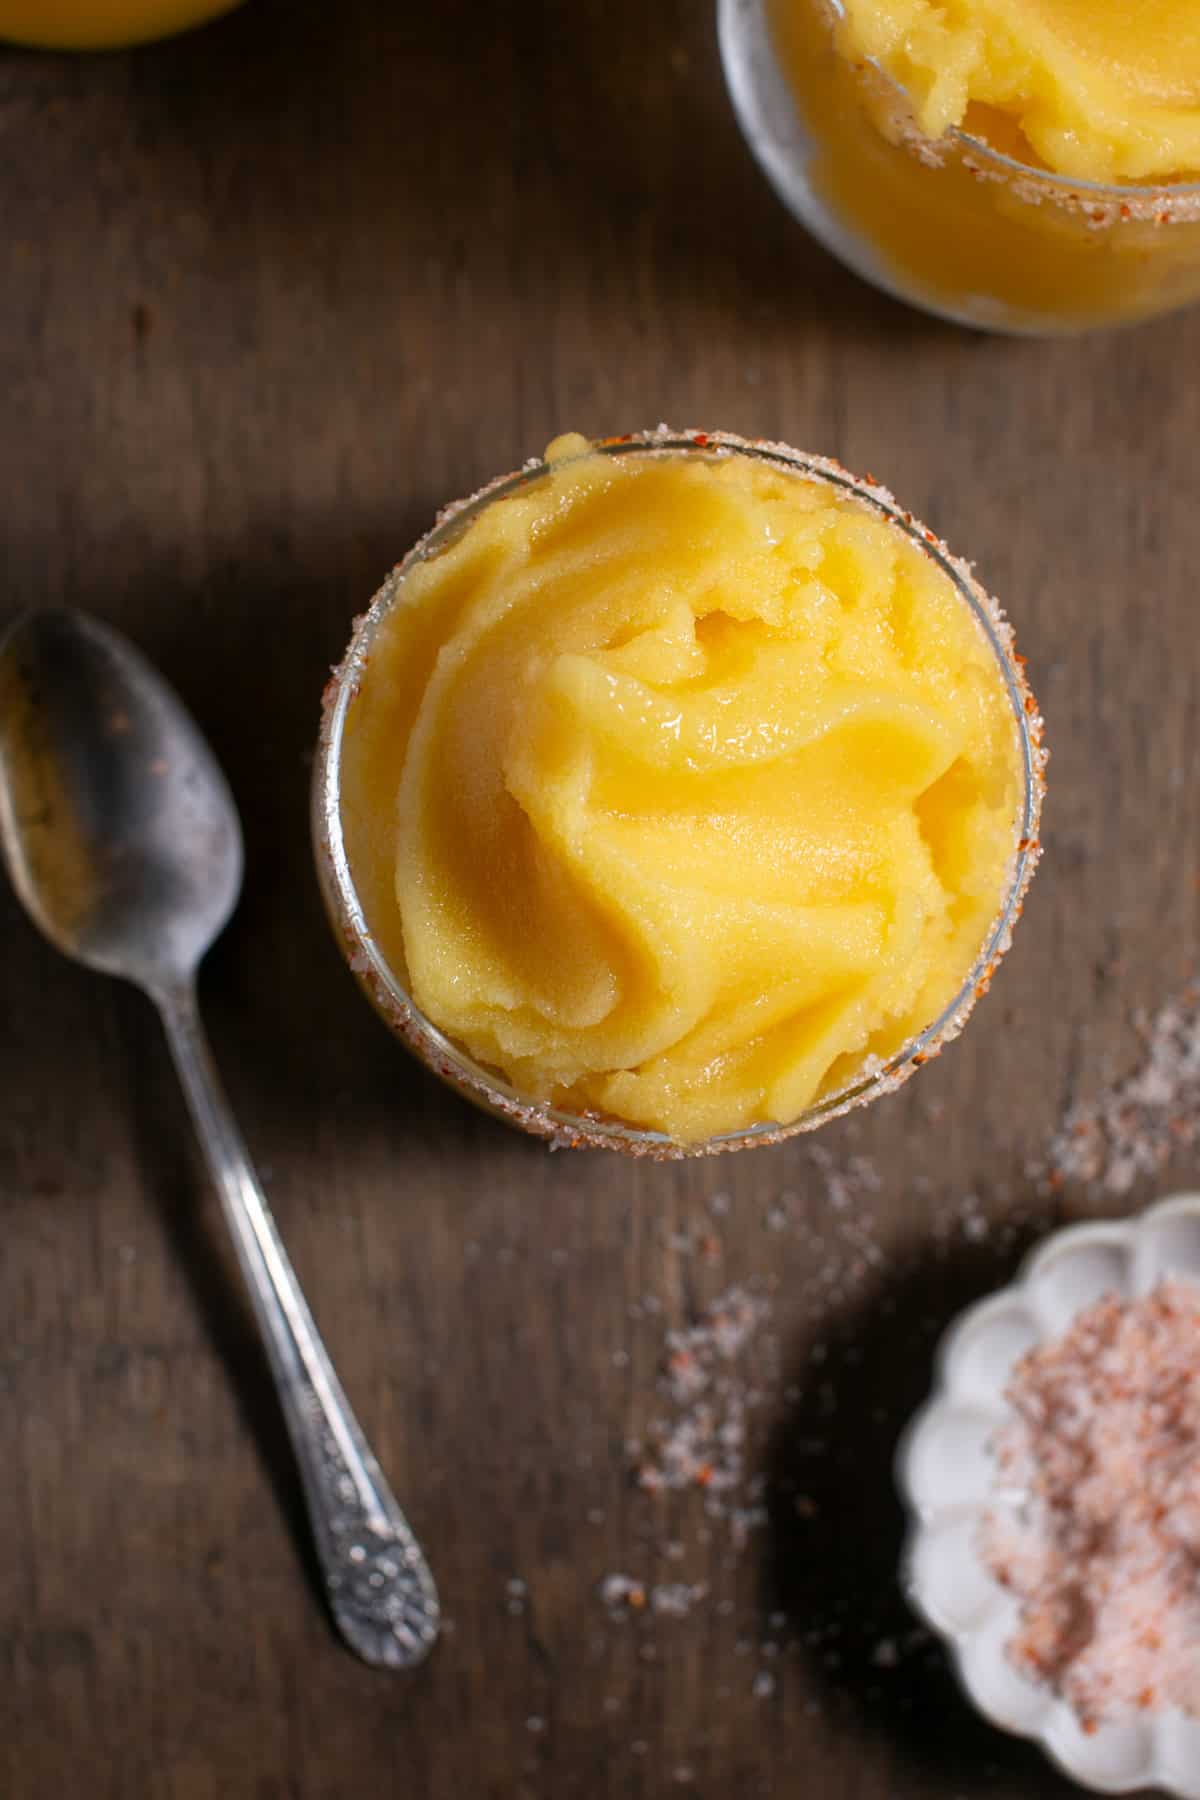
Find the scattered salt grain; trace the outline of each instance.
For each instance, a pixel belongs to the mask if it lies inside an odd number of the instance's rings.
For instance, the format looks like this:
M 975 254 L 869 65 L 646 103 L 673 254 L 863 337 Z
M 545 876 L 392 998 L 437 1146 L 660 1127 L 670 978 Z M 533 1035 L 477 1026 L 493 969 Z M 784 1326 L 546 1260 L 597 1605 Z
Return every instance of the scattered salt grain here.
M 627 1609 L 641 1610 L 646 1604 L 646 1589 L 642 1583 L 625 1574 L 615 1573 L 605 1577 L 600 1586 L 601 1599 L 612 1614 L 623 1615 Z
M 869 1160 L 861 1156 L 852 1157 L 844 1164 L 837 1163 L 831 1151 L 815 1144 L 808 1149 L 809 1160 L 824 1174 L 826 1203 L 835 1213 L 853 1209 L 866 1193 L 877 1192 L 881 1186 L 880 1176 Z
M 520 1616 L 524 1613 L 528 1594 L 528 1587 L 524 1580 L 518 1577 L 512 1577 L 506 1582 L 507 1610 L 510 1615 L 515 1617 Z
M 708 1591 L 704 1584 L 690 1585 L 684 1583 L 657 1584 L 650 1589 L 650 1600 L 652 1611 L 658 1616 L 686 1617 L 696 1603 L 704 1599 Z
M 685 1618 L 707 1595 L 709 1590 L 705 1584 L 670 1583 L 646 1584 L 624 1574 L 616 1573 L 605 1577 L 600 1586 L 601 1598 L 614 1620 L 628 1617 L 629 1613 L 646 1611 L 659 1618 Z M 647 1660 L 652 1660 L 655 1653 L 653 1646 L 645 1646 L 642 1653 Z
M 779 1274 L 769 1270 L 751 1287 L 731 1285 L 701 1309 L 689 1325 L 663 1331 L 656 1411 L 624 1448 L 635 1482 L 646 1497 L 689 1496 L 675 1526 L 678 1535 L 655 1552 L 681 1564 L 713 1542 L 718 1531 L 724 1553 L 708 1570 L 735 1570 L 738 1558 L 767 1523 L 766 1476 L 760 1470 L 768 1421 L 780 1399 L 796 1405 L 808 1388 L 783 1382 L 784 1343 L 771 1325 Z M 882 1186 L 877 1171 L 864 1156 L 840 1161 L 821 1146 L 805 1150 L 805 1181 L 760 1198 L 760 1221 L 768 1232 L 796 1234 L 810 1255 L 814 1271 L 802 1290 L 790 1286 L 787 1300 L 818 1324 L 830 1311 L 851 1302 L 883 1259 L 869 1197 Z M 704 1587 L 669 1582 L 657 1587 L 628 1575 L 607 1576 L 598 1590 L 613 1621 L 642 1611 L 645 1629 L 651 1619 L 667 1620 L 704 1603 L 726 1617 L 733 1605 L 709 1597 Z M 700 1261 L 719 1267 L 725 1254 L 720 1222 L 733 1211 L 730 1195 L 720 1190 L 704 1202 L 713 1224 L 708 1232 L 693 1220 L 662 1228 L 658 1238 L 668 1252 L 695 1257 L 693 1280 L 701 1280 Z M 647 1332 L 670 1303 L 647 1291 L 629 1305 L 628 1315 L 636 1331 Z M 642 1538 L 652 1542 L 655 1523 L 665 1523 L 655 1510 L 637 1526 Z M 815 1364 L 828 1352 L 818 1342 L 811 1358 Z M 632 1359 L 617 1351 L 612 1358 L 617 1367 Z M 646 1361 L 639 1346 L 637 1367 Z
M 1194 1144 L 1200 1131 L 1200 984 L 1193 984 L 1166 1003 L 1144 1029 L 1144 1059 L 1131 1075 L 1091 1100 L 1074 1105 L 1067 1114 L 1044 1159 L 1032 1168 L 1045 1190 L 1054 1191 L 1068 1183 L 1085 1183 L 1111 1196 L 1127 1195 L 1140 1179 L 1158 1173 L 1176 1150 Z
M 765 1297 L 736 1286 L 719 1296 L 690 1328 L 667 1332 L 665 1361 L 660 1386 L 668 1410 L 650 1426 L 647 1449 L 636 1472 L 644 1491 L 700 1489 L 714 1502 L 713 1516 L 730 1516 L 737 1509 L 739 1492 L 745 1490 L 745 1419 L 752 1395 L 735 1367 L 745 1355 L 770 1309 Z
M 773 1672 L 767 1669 L 761 1669 L 754 1677 L 751 1690 L 753 1697 L 763 1699 L 772 1697 L 776 1690 L 776 1678 Z

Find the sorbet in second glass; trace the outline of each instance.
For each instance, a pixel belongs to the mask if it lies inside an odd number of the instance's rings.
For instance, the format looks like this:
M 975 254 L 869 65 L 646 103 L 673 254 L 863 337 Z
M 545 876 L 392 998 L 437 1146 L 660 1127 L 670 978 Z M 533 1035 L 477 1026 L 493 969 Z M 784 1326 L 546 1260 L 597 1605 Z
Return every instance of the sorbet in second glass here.
M 77 50 L 105 50 L 147 42 L 189 29 L 233 9 L 241 0 L 0 0 L 0 38 L 35 47 Z
M 921 127 L 931 139 L 958 125 L 1009 148 L 1014 126 L 1043 166 L 1073 178 L 1104 182 L 1168 180 L 1200 171 L 1200 7 L 1190 0 L 1010 0 L 844 0 L 840 43 L 850 59 L 874 58 L 906 91 Z

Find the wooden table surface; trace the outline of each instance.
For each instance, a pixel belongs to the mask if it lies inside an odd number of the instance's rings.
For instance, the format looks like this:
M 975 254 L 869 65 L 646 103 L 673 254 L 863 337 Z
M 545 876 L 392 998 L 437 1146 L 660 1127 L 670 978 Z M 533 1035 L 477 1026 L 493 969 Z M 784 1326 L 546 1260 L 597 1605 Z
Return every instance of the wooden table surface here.
M 315 1596 L 282 1432 L 153 1016 L 139 996 L 60 961 L 1 890 L 0 1177 L 0 1792 L 9 1800 L 342 1800 L 342 1796 L 814 1796 L 821 1800 L 1036 1800 L 1073 1791 L 1035 1753 L 976 1720 L 896 1591 L 900 1519 L 888 1472 L 898 1430 L 927 1386 L 935 1334 L 1057 1217 L 1138 1204 L 1157 1187 L 1039 1197 L 1030 1171 L 1074 1096 L 1094 1094 L 1138 1060 L 1133 1018 L 1185 985 L 1198 917 L 1196 744 L 1200 311 L 1117 336 L 1044 344 L 968 336 L 876 297 L 822 255 L 775 203 L 741 143 L 723 92 L 709 0 L 255 2 L 213 29 L 142 53 L 84 60 L 0 52 L 0 623 L 30 604 L 80 602 L 132 633 L 176 683 L 219 749 L 247 824 L 247 892 L 202 984 L 219 1060 L 335 1362 L 436 1566 L 450 1624 L 434 1659 L 411 1678 L 369 1672 L 338 1647 Z M 468 1109 L 410 1063 L 361 1001 L 324 927 L 310 865 L 305 799 L 320 690 L 354 613 L 438 507 L 567 429 L 603 434 L 666 420 L 787 439 L 875 473 L 973 559 L 1015 620 L 1046 713 L 1053 758 L 1045 859 L 1010 960 L 963 1042 L 895 1098 L 805 1143 L 707 1163 L 651 1167 L 600 1154 L 552 1154 Z M 732 1492 L 646 1490 L 636 1470 L 661 1462 L 654 1424 L 687 1425 L 687 1401 L 660 1388 L 667 1336 L 741 1288 L 762 1312 L 717 1404 L 748 1431 Z M 610 1607 L 600 1588 L 614 1574 L 644 1586 L 647 1605 Z

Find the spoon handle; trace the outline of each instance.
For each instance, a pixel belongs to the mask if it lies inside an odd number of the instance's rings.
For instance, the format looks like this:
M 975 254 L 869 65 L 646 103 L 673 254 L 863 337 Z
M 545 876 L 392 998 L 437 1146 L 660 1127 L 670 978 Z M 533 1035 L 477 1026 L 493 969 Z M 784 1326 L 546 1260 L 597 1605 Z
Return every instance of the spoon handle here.
M 422 1661 L 436 1640 L 439 1618 L 437 1594 L 425 1558 L 348 1404 L 289 1261 L 222 1087 L 203 1030 L 191 983 L 156 994 L 175 1065 L 228 1222 L 264 1340 L 296 1458 L 333 1617 L 350 1647 L 369 1664 L 408 1668 Z

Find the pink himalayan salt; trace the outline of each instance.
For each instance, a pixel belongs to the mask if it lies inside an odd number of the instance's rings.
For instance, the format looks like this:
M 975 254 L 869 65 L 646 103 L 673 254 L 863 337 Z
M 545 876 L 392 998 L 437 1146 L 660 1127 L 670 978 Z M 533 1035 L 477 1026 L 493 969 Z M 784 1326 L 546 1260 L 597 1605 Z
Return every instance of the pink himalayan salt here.
M 1026 1354 L 1015 1370 L 1007 1394 L 1017 1416 L 995 1438 L 996 1487 L 1021 1495 L 1015 1508 L 999 1503 L 984 1517 L 983 1550 L 992 1572 L 1021 1601 L 1020 1624 L 1008 1648 L 1012 1661 L 1065 1697 L 1087 1729 L 1134 1712 L 1176 1709 L 1200 1717 L 1200 1288 L 1172 1278 L 1134 1302 L 1106 1297 L 1082 1312 L 1063 1336 Z

